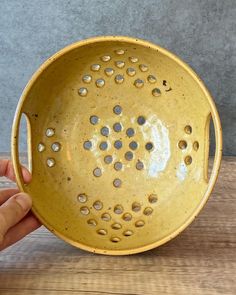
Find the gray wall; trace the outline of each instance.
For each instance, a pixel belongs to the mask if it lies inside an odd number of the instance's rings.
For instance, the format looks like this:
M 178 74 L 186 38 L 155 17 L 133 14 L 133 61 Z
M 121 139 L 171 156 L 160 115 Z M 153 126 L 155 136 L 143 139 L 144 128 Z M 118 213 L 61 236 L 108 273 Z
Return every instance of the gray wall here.
M 96 35 L 125 35 L 134 36 L 150 40 L 174 52 L 192 66 L 203 79 L 215 98 L 223 124 L 224 140 L 224 155 L 236 155 L 236 35 L 236 0 L 217 0 L 213 1 L 195 0 L 157 0 L 137 0 L 133 1 L 123 0 L 102 1 L 50 0 L 0 0 L 0 152 L 9 151 L 10 147 L 10 134 L 13 115 L 19 98 L 23 88 L 32 74 L 44 60 L 61 48 L 73 42 Z M 21 149 L 25 149 L 26 145 L 22 144 Z

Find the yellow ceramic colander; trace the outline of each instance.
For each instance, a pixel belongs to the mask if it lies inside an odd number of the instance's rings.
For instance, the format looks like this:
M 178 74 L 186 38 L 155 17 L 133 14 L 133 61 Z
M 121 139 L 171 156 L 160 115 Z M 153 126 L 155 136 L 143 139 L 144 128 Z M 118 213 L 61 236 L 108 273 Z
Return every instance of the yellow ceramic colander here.
M 162 48 L 146 41 L 125 37 L 97 37 L 73 44 L 60 51 L 46 61 L 33 76 L 27 85 L 19 102 L 14 121 L 12 137 L 12 155 L 19 188 L 33 197 L 33 212 L 47 228 L 66 241 L 78 247 L 92 252 L 116 255 L 137 253 L 159 246 L 176 236 L 194 219 L 206 202 L 214 186 L 220 165 L 222 144 L 220 120 L 212 98 L 199 78 L 189 67 L 173 54 Z M 28 118 L 28 149 L 30 164 L 32 171 L 32 182 L 27 186 L 23 184 L 18 154 L 19 128 L 22 113 Z M 211 117 L 214 123 L 216 144 L 214 164 L 211 176 L 208 180 L 209 125 Z

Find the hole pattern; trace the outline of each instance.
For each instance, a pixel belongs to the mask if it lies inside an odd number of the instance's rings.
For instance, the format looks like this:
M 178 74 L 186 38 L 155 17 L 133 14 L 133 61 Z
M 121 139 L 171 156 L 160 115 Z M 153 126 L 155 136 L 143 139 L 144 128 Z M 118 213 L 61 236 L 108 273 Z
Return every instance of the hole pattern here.
M 132 211 L 137 212 L 141 210 L 141 206 L 140 203 L 136 202 L 135 201 L 132 205 Z
M 54 167 L 56 163 L 54 158 L 48 158 L 47 161 L 47 166 L 50 168 Z
M 118 237 L 112 237 L 111 240 L 111 242 L 116 243 L 120 242 L 121 239 Z
M 126 64 L 127 64 L 126 73 L 128 76 L 132 77 L 136 75 L 136 69 L 132 67 L 129 63 L 134 64 L 139 62 L 139 58 L 136 56 L 129 56 L 127 63 L 123 60 L 118 60 L 114 61 L 113 65 L 118 69 L 125 69 Z M 158 82 L 156 76 L 152 74 L 148 74 L 145 80 L 139 78 L 134 81 L 134 86 L 141 89 L 144 85 L 145 81 L 151 84 Z M 114 81 L 118 84 L 122 84 L 125 80 L 124 75 L 120 74 L 116 74 Z M 82 77 L 82 81 L 86 84 L 90 84 L 93 79 L 91 74 L 87 74 Z M 102 66 L 98 63 L 95 63 L 90 66 L 91 72 L 99 72 Z M 115 71 L 112 67 L 105 67 L 104 72 L 107 77 L 111 77 Z M 100 57 L 101 62 L 107 63 L 111 61 L 112 57 L 108 53 Z M 149 67 L 145 64 L 138 64 L 138 69 L 142 73 L 149 72 Z M 83 97 L 83 96 L 87 96 L 89 90 L 85 87 L 78 88 L 78 94 Z M 172 89 L 168 82 L 164 79 L 161 86 L 164 88 L 165 93 L 172 90 Z M 96 86 L 99 88 L 104 87 L 106 83 L 103 78 L 100 78 L 95 81 Z M 153 88 L 152 91 L 152 95 L 156 97 L 161 95 L 161 88 Z M 115 54 L 120 57 L 126 53 L 124 50 L 115 50 Z M 124 53 L 120 54 L 116 52 L 124 52 Z
M 119 74 L 115 76 L 115 82 L 118 84 L 120 84 L 124 82 L 124 76 Z
M 116 105 L 115 107 L 114 105 L 113 111 L 116 115 L 120 115 L 122 112 L 122 107 L 120 105 Z
M 127 161 L 131 161 L 132 160 L 134 155 L 133 154 L 131 151 L 129 151 L 125 153 L 125 158 Z
M 139 220 L 135 222 L 135 226 L 138 227 L 143 227 L 145 224 L 144 220 Z
M 158 199 L 157 195 L 155 194 L 151 194 L 148 198 L 149 202 L 152 204 L 156 203 Z
M 124 221 L 131 221 L 132 217 L 133 216 L 129 213 L 125 213 L 125 215 L 124 213 L 122 217 Z
M 125 214 L 122 205 L 116 205 L 114 208 L 114 213 L 118 215 L 116 219 L 127 222 L 126 225 L 134 226 L 137 228 L 144 226 L 147 217 L 153 213 L 153 208 L 150 207 L 157 202 L 157 197 L 154 193 L 148 196 L 149 206 L 146 206 L 141 212 L 141 204 L 138 202 L 133 202 L 131 210 L 135 213 L 126 212 Z M 103 209 L 103 205 L 101 201 L 96 201 L 88 206 L 89 200 L 86 194 L 79 194 L 77 197 L 78 202 L 82 207 L 79 208 L 81 215 L 85 215 L 85 221 L 90 226 L 96 227 L 98 225 L 98 221 L 94 218 L 86 219 L 90 212 L 100 211 Z M 109 67 L 110 62 L 107 68 L 102 68 L 106 76 L 110 77 L 114 75 L 114 78 L 110 80 L 119 84 L 123 83 L 125 79 L 124 75 L 119 74 L 115 75 L 114 74 L 117 70 L 116 68 L 124 68 L 126 62 L 120 60 L 115 62 L 115 68 L 115 69 Z M 88 92 L 87 88 L 92 81 L 99 88 L 105 87 L 106 83 L 105 78 L 93 79 L 92 75 L 87 74 L 82 77 L 82 83 L 89 84 L 84 87 L 79 88 L 78 93 L 82 96 L 87 96 Z M 122 224 L 112 218 L 112 213 L 104 212 L 99 214 L 101 221 L 110 222 L 111 230 L 118 231 L 122 228 Z M 123 128 L 120 122 L 116 122 L 112 127 L 104 126 L 99 128 L 101 135 L 108 137 L 113 131 L 117 132 L 121 132 Z M 146 85 L 146 82 L 152 84 L 156 83 L 158 79 L 153 75 L 148 75 L 143 79 L 135 78 L 134 87 L 141 88 Z M 123 147 L 121 139 L 117 140 L 117 139 L 111 142 L 111 146 L 110 147 L 106 141 L 101 142 L 97 145 L 103 152 L 114 145 L 117 150 Z M 147 72 L 149 67 L 143 64 L 138 65 L 134 65 L 136 69 L 129 67 L 126 70 L 126 74 L 131 77 L 136 75 L 136 71 Z M 134 156 L 133 152 L 139 147 L 138 143 L 134 140 L 129 143 L 129 147 L 131 151 L 127 151 L 124 155 L 126 160 L 131 161 Z M 100 119 L 95 114 L 89 118 L 91 125 L 96 125 L 100 123 Z M 115 105 L 113 109 L 113 113 L 118 116 L 122 114 L 123 111 L 121 105 Z M 128 237 L 133 235 L 134 231 L 130 228 L 120 233 L 124 237 Z M 121 161 L 116 161 L 113 166 L 116 171 L 120 171 L 124 166 Z M 129 138 L 135 136 L 135 129 L 129 127 L 126 131 L 126 134 Z M 84 142 L 84 148 L 89 150 L 93 148 L 93 141 L 88 140 Z M 138 125 L 143 126 L 146 122 L 145 116 L 138 116 L 137 121 Z M 99 177 L 103 174 L 101 168 L 97 167 L 93 171 L 94 176 Z M 104 236 L 108 234 L 108 229 L 101 228 L 96 231 L 99 235 Z M 90 66 L 92 71 L 97 72 L 101 69 L 101 64 L 94 64 Z M 106 164 L 112 163 L 113 159 L 112 155 L 106 155 L 103 159 Z M 144 169 L 144 165 L 142 161 L 138 160 L 135 164 L 138 171 Z M 121 241 L 121 237 L 115 236 L 107 236 L 112 242 L 116 243 Z M 154 88 L 152 91 L 152 96 L 160 96 L 162 91 L 158 88 Z M 106 63 L 111 60 L 111 56 L 105 55 L 100 58 L 102 62 Z M 114 187 L 120 187 L 122 183 L 121 179 L 117 178 L 113 182 Z M 56 152 L 60 150 L 61 147 L 58 141 L 59 146 L 52 146 L 58 142 L 54 142 L 51 146 L 51 149 Z M 130 57 L 128 63 L 138 63 L 138 58 L 136 57 Z M 153 144 L 149 142 L 145 144 L 146 150 L 152 150 Z M 121 49 L 116 49 L 115 54 L 120 55 L 125 54 L 125 51 Z M 45 151 L 45 146 L 40 148 L 40 142 L 37 147 L 40 152 Z M 199 143 L 196 149 L 194 147 L 195 141 L 192 145 L 194 150 L 199 149 Z M 47 137 L 55 135 L 53 133 Z M 141 219 L 140 214 L 144 216 Z
M 61 150 L 62 146 L 60 142 L 53 142 L 50 147 L 51 147 L 51 151 L 57 153 Z M 56 161 L 54 157 L 48 157 L 46 161 L 46 163 L 47 167 L 51 168 L 55 166 L 56 165 Z M 46 137 L 50 138 L 55 136 L 55 129 L 50 127 L 45 130 L 45 133 Z M 37 149 L 40 154 L 46 150 L 46 146 L 43 142 L 39 142 L 37 146 Z
M 184 140 L 180 140 L 178 144 L 178 147 L 183 150 L 184 149 L 188 148 L 187 147 L 187 142 Z
M 123 213 L 123 209 L 122 205 L 116 205 L 114 208 L 114 213 L 118 214 L 122 214 Z
M 142 213 L 144 218 L 136 218 L 141 216 L 140 215 L 142 205 L 138 202 L 133 202 L 132 207 L 132 211 L 138 214 L 134 221 L 132 223 L 133 215 L 129 212 L 124 212 L 124 207 L 120 204 L 115 205 L 113 209 L 114 213 L 119 216 L 113 219 L 110 213 L 104 211 L 100 216 L 102 222 L 109 223 L 106 225 L 110 226 L 110 230 L 107 228 L 101 227 L 96 230 L 97 234 L 101 236 L 107 236 L 111 230 L 110 241 L 114 242 L 118 242 L 122 240 L 122 237 L 130 237 L 134 235 L 134 228 L 140 228 L 145 225 L 145 219 L 153 213 L 153 208 L 150 206 L 145 207 Z M 92 204 L 94 205 L 90 208 L 96 211 L 99 211 L 103 209 L 103 204 L 99 199 Z M 78 202 L 82 204 L 86 203 L 88 201 L 88 197 L 85 193 L 80 193 L 77 197 Z M 87 218 L 86 223 L 92 228 L 98 226 L 99 222 L 94 218 Z M 90 212 L 89 207 L 84 205 L 80 208 L 80 212 L 82 216 L 89 216 Z M 151 205 L 157 202 L 157 194 L 151 194 L 148 196 L 148 200 Z M 123 224 L 116 219 L 120 218 L 120 221 L 126 222 Z M 125 228 L 121 233 L 120 231 L 124 226 Z M 120 234 L 116 235 L 113 235 L 115 232 Z M 125 225 L 129 225 L 128 229 Z
M 100 177 L 102 174 L 102 172 L 100 168 L 98 167 L 94 169 L 93 173 L 95 177 Z
M 139 62 L 138 61 L 138 58 L 133 56 L 129 57 L 130 62 L 135 63 Z
M 103 127 L 102 127 L 100 131 L 102 135 L 107 137 L 109 134 L 109 128 L 105 126 Z
M 90 119 L 90 123 L 94 125 L 98 124 L 99 122 L 99 118 L 98 117 L 94 115 L 95 116 L 91 116 Z
M 193 144 L 193 148 L 196 152 L 199 148 L 199 144 L 198 141 L 195 141 Z
M 121 132 L 122 128 L 122 127 L 121 123 L 115 123 L 113 126 L 114 131 L 117 132 Z
M 119 150 L 120 149 L 122 148 L 122 141 L 120 140 L 116 140 L 114 143 L 114 147 Z
M 87 73 L 82 76 L 82 82 L 89 85 L 93 80 L 93 72 L 98 72 L 102 69 L 106 77 L 108 78 L 114 75 L 114 80 L 109 80 L 121 85 L 125 80 L 125 75 L 118 73 L 115 76 L 116 69 L 124 69 L 127 76 L 134 77 L 139 70 L 141 74 L 149 71 L 148 65 L 141 63 L 133 66 L 131 65 L 139 62 L 139 58 L 136 56 L 127 56 L 121 57 L 126 53 L 124 49 L 118 48 L 113 52 L 122 59 L 112 61 L 112 56 L 106 53 L 100 56 L 100 62 L 94 63 L 90 65 L 91 73 Z M 152 84 L 157 82 L 156 76 L 149 72 L 146 77 L 140 78 L 136 78 L 134 81 L 134 86 L 138 88 L 142 88 L 146 82 Z M 111 131 L 121 132 L 123 128 L 120 122 L 116 122 L 112 127 L 113 130 L 109 129 L 107 125 L 100 128 L 101 135 L 108 137 Z M 133 151 L 138 148 L 138 144 L 135 140 L 129 143 L 130 151 L 126 151 L 124 154 L 124 160 L 131 161 L 134 157 Z M 107 80 L 102 77 L 94 80 L 95 85 L 99 88 L 105 87 L 106 81 Z M 118 150 L 123 147 L 122 140 L 115 139 L 111 144 Z M 80 96 L 87 96 L 89 91 L 87 87 L 81 87 L 77 90 Z M 96 115 L 90 116 L 90 123 L 93 125 L 99 124 L 100 119 Z M 100 150 L 104 151 L 110 148 L 107 142 L 103 141 L 98 144 Z M 91 139 L 84 142 L 84 149 L 89 150 L 93 149 L 92 143 Z M 122 113 L 122 107 L 119 105 L 115 105 L 113 109 L 114 114 L 119 115 Z M 135 136 L 135 130 L 131 127 L 126 130 L 126 135 L 129 137 Z M 137 121 L 140 126 L 145 124 L 146 120 L 144 116 L 139 116 Z M 160 88 L 154 88 L 152 91 L 153 96 L 160 96 L 161 92 Z M 121 179 L 117 178 L 113 182 L 114 187 L 120 187 L 122 183 Z M 100 177 L 102 173 L 100 168 L 94 168 L 94 176 Z M 136 164 L 136 169 L 140 170 L 144 169 L 144 165 L 140 160 Z M 111 158 L 108 156 L 104 158 L 104 162 L 108 164 L 112 162 Z M 153 147 L 150 143 L 146 143 L 146 149 L 151 151 Z M 167 81 L 163 79 L 163 86 L 167 87 Z M 104 63 L 108 63 L 106 68 Z M 114 166 L 114 168 L 119 168 L 119 166 Z
M 96 80 L 96 85 L 98 88 L 102 88 L 105 84 L 105 80 L 101 78 Z
M 140 125 L 144 125 L 146 121 L 145 117 L 141 116 L 139 116 L 137 120 L 137 123 Z
M 123 235 L 127 237 L 128 237 L 133 235 L 133 231 L 131 230 L 127 230 L 123 232 Z
M 123 166 L 121 162 L 116 162 L 114 165 L 114 169 L 118 171 L 120 171 L 121 170 Z
M 38 146 L 38 150 L 39 152 L 43 152 L 46 148 L 44 144 L 43 143 L 39 143 Z
M 135 87 L 140 88 L 142 88 L 144 85 L 144 81 L 141 79 L 136 79 L 134 82 Z
M 149 83 L 153 84 L 156 83 L 157 80 L 155 76 L 153 75 L 148 75 L 147 79 Z
M 118 188 L 121 187 L 122 183 L 122 182 L 119 178 L 115 178 L 117 179 L 114 179 L 113 183 L 114 187 Z
M 148 70 L 148 66 L 144 64 L 140 64 L 139 67 L 139 69 L 143 72 L 149 71 Z
M 105 55 L 101 57 L 101 59 L 103 62 L 107 62 L 111 60 L 111 56 L 107 55 Z
M 126 72 L 127 74 L 128 75 L 132 77 L 135 76 L 136 72 L 134 68 L 128 68 Z
M 106 76 L 110 77 L 114 74 L 114 70 L 111 68 L 107 68 L 103 71 L 105 72 Z
M 85 141 L 83 145 L 84 149 L 86 150 L 90 150 L 92 147 L 92 142 L 90 141 Z
M 192 127 L 190 125 L 186 125 L 188 126 L 185 126 L 184 130 L 186 134 L 191 134 L 192 132 Z
M 133 137 L 135 133 L 134 129 L 132 128 L 128 128 L 126 131 L 127 136 L 129 137 Z
M 192 158 L 189 154 L 188 156 L 186 156 L 184 160 L 186 165 L 190 165 L 192 162 Z
M 118 49 L 114 51 L 116 52 L 115 53 L 118 55 L 122 55 L 126 52 L 122 49 Z
M 146 207 L 143 212 L 144 215 L 148 216 L 152 214 L 153 210 L 151 207 Z
M 134 151 L 135 150 L 139 147 L 138 146 L 137 142 L 133 141 L 129 143 L 129 145 L 130 149 Z
M 112 229 L 117 230 L 121 229 L 122 227 L 123 226 L 119 223 L 113 223 L 111 226 Z
M 97 210 L 101 210 L 103 207 L 103 205 L 101 201 L 95 201 L 93 204 L 94 209 Z
M 125 62 L 123 61 L 116 61 L 115 63 L 116 67 L 121 68 L 123 68 L 125 66 Z
M 99 71 L 101 67 L 99 64 L 94 64 L 92 65 L 91 66 L 91 70 L 95 72 Z
M 113 210 L 115 214 L 120 215 L 120 220 L 128 223 L 129 227 L 133 225 L 137 228 L 142 228 L 145 224 L 144 219 L 137 218 L 133 223 L 129 223 L 133 218 L 132 214 L 128 212 L 123 213 L 124 211 L 123 206 L 120 204 L 115 205 Z M 101 220 L 109 224 L 111 228 L 111 231 L 117 232 L 123 228 L 123 224 L 117 221 L 117 216 L 114 221 L 111 214 L 107 212 L 103 212 L 101 215 Z M 111 236 L 118 238 L 120 242 L 122 236 L 127 237 L 133 236 L 134 232 L 132 228 L 127 228 L 121 233 L 121 236 L 115 236 Z M 132 211 L 136 213 L 136 214 L 140 214 L 142 205 L 138 202 L 133 202 L 132 207 Z M 153 208 L 147 205 L 142 212 L 144 217 L 147 218 L 153 213 Z M 88 198 L 86 194 L 82 193 L 77 196 L 77 200 L 82 204 L 88 201 Z M 103 206 L 101 201 L 98 200 L 93 203 L 93 207 L 95 211 L 102 210 Z M 84 216 L 88 216 L 91 212 L 87 206 L 82 206 L 80 209 L 80 213 Z M 98 225 L 98 221 L 92 217 L 87 220 L 87 224 L 92 227 L 96 227 Z M 148 196 L 148 200 L 151 205 L 157 202 L 157 194 L 151 194 Z M 99 228 L 96 233 L 102 236 L 108 235 L 108 229 L 104 228 Z
M 101 216 L 101 218 L 102 220 L 107 222 L 111 220 L 111 217 L 109 213 L 103 213 Z
M 111 135 L 115 136 L 113 132 L 118 133 L 122 132 L 123 128 L 122 124 L 120 122 L 116 122 L 111 126 L 104 126 L 100 127 L 100 132 L 105 138 Z M 132 140 L 129 144 L 130 150 L 126 151 L 123 155 L 124 156 L 124 160 L 128 161 L 132 161 L 135 157 L 134 151 L 136 151 L 139 145 L 136 141 Z M 102 141 L 97 145 L 101 151 L 105 151 L 111 148 L 110 141 Z M 115 140 L 111 144 L 115 149 L 119 150 L 123 148 L 123 144 L 121 139 L 116 139 L 112 138 L 109 140 Z M 142 114 L 136 118 L 137 127 L 146 124 L 146 119 Z M 126 128 L 126 136 L 129 138 L 134 137 L 136 133 L 135 129 L 132 127 Z M 92 125 L 96 125 L 100 123 L 100 119 L 97 115 L 93 115 L 88 119 Z M 95 149 L 91 140 L 84 141 L 84 149 L 88 150 Z M 127 167 L 122 163 L 122 160 L 115 162 L 114 167 L 115 171 L 120 171 L 123 167 Z M 123 181 L 119 178 L 113 179 L 113 187 L 117 188 L 121 187 Z M 119 105 L 115 105 L 113 108 L 113 113 L 116 115 L 120 115 L 122 112 L 122 107 Z M 138 160 L 135 164 L 136 170 L 143 170 L 145 166 L 141 160 Z M 112 155 L 107 155 L 103 157 L 105 164 L 109 164 L 113 162 L 113 158 Z M 94 176 L 99 177 L 103 174 L 100 167 L 96 167 L 93 172 Z M 147 142 L 144 147 L 149 151 L 152 151 L 154 148 L 153 143 Z
M 98 231 L 97 229 L 97 233 L 100 235 L 104 235 L 102 236 L 107 235 L 107 230 L 103 229 L 99 229 Z
M 52 151 L 56 152 L 60 151 L 61 147 L 61 144 L 58 142 L 56 142 L 52 144 L 51 147 Z
M 158 88 L 154 88 L 152 91 L 152 95 L 155 97 L 157 97 L 161 96 L 161 90 Z
M 87 195 L 85 194 L 80 194 L 77 196 L 77 200 L 81 203 L 86 203 L 87 201 Z
M 78 90 L 79 96 L 88 96 L 92 82 L 98 88 L 106 87 L 110 83 L 121 84 L 127 82 L 129 77 L 135 77 L 129 80 L 134 84 L 131 86 L 137 88 L 137 91 L 142 91 L 141 88 L 150 87 L 150 97 L 160 97 L 165 91 L 169 91 L 170 87 L 165 79 L 159 88 L 159 79 L 149 71 L 149 66 L 141 62 L 137 56 L 126 56 L 127 52 L 121 48 L 117 48 L 111 55 L 106 53 L 100 57 L 98 63 L 92 64 L 90 68 L 92 72 L 88 73 L 82 77 L 82 85 Z M 140 228 L 144 226 L 147 220 L 148 216 L 152 215 L 154 207 L 158 199 L 156 194 L 150 194 L 146 196 L 146 204 L 135 201 L 131 203 L 129 208 L 130 212 L 126 212 L 127 208 L 121 204 L 118 204 L 113 207 L 106 208 L 105 204 L 98 200 L 93 200 L 90 204 L 90 199 L 84 193 L 77 196 L 81 214 L 85 216 L 85 221 L 90 226 L 97 227 L 99 221 L 104 224 L 110 226 L 106 228 L 102 226 L 97 228 L 97 235 L 106 236 L 112 243 L 116 243 L 133 235 Z M 123 118 L 119 123 L 122 113 L 125 116 L 126 109 L 123 110 L 119 104 L 115 104 L 112 111 L 117 121 L 108 126 L 100 124 L 100 118 L 94 114 L 90 118 L 90 124 L 94 125 L 98 125 L 97 130 L 105 137 L 109 136 L 109 140 L 105 138 L 97 143 L 92 139 L 84 140 L 84 149 L 90 150 L 99 149 L 100 153 L 109 149 L 114 149 L 115 154 L 103 155 L 104 164 L 114 164 L 109 166 L 116 171 L 117 175 L 124 175 L 121 171 L 133 163 L 137 170 L 143 170 L 145 166 L 143 160 L 139 159 L 128 164 L 127 162 L 123 163 L 123 160 L 131 161 L 135 158 L 136 154 L 135 152 L 141 144 L 135 138 L 139 131 L 135 128 L 123 125 Z M 137 128 L 141 128 L 146 122 L 145 116 L 140 114 L 132 124 L 136 124 Z M 102 176 L 103 172 L 101 168 L 95 166 L 92 174 L 96 177 Z M 122 140 L 121 135 L 130 138 L 135 137 L 128 144 L 129 150 L 119 150 L 126 147 L 126 142 Z M 122 186 L 122 180 L 118 177 L 111 182 L 116 189 Z M 152 151 L 154 148 L 153 142 L 144 143 L 146 151 Z M 188 149 L 191 145 L 194 150 L 198 150 L 199 146 L 195 142 L 190 145 L 186 141 L 187 146 L 183 149 Z M 177 144 L 181 150 L 180 143 L 182 139 L 180 139 Z M 95 213 L 100 217 L 98 221 L 95 217 Z M 92 218 L 88 218 L 91 210 Z M 124 228 L 124 224 L 130 226 Z M 94 72 L 98 72 L 95 77 Z M 98 74 L 103 74 L 99 78 Z
M 138 162 L 136 164 L 136 169 L 139 170 L 143 170 L 144 168 L 144 166 L 143 161 L 142 163 L 139 159 Z
M 149 142 L 147 143 L 146 143 L 145 147 L 147 151 L 149 151 L 153 150 L 154 146 L 153 147 L 153 143 Z
M 105 141 L 101 142 L 99 146 L 100 150 L 104 150 L 102 151 L 107 150 L 108 146 L 107 142 L 103 142 Z
M 87 95 L 88 93 L 88 89 L 84 87 L 82 87 L 78 89 L 78 94 L 82 97 L 88 96 Z
M 183 150 L 184 162 L 187 166 L 191 165 L 193 161 L 192 155 L 194 155 L 195 154 L 190 155 L 192 151 L 194 152 L 198 151 L 199 147 L 199 142 L 195 140 L 193 141 L 192 142 L 192 138 L 194 135 L 192 126 L 188 125 L 187 124 L 184 128 L 184 131 L 186 140 L 180 140 L 178 143 L 178 147 L 182 150 Z M 187 156 L 186 154 L 187 151 Z M 192 150 L 191 148 L 192 146 Z
M 108 155 L 104 157 L 104 161 L 107 165 L 108 164 L 112 163 L 113 159 L 111 155 Z
M 88 215 L 90 212 L 89 208 L 85 206 L 84 206 L 80 208 L 80 213 L 83 215 Z
M 91 83 L 92 79 L 92 76 L 90 75 L 85 75 L 82 77 L 82 81 L 85 83 Z
M 95 227 L 97 224 L 96 220 L 94 219 L 90 219 L 87 221 L 88 225 Z
M 55 129 L 51 128 L 47 128 L 49 129 L 46 129 L 46 135 L 47 137 L 51 137 L 55 135 Z

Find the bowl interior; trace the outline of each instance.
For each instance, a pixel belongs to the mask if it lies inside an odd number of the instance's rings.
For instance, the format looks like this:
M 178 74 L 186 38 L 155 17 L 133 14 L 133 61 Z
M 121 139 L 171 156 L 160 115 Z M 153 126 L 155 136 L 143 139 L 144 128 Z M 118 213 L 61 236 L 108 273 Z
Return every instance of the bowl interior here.
M 24 101 L 19 111 L 27 115 L 31 127 L 32 169 L 33 177 L 32 182 L 25 188 L 33 197 L 34 211 L 46 226 L 73 244 L 92 251 L 129 251 L 158 243 L 180 229 L 187 220 L 191 219 L 205 198 L 208 187 L 207 170 L 209 142 L 209 119 L 212 114 L 212 107 L 199 81 L 176 59 L 154 46 L 141 42 L 106 39 L 98 41 L 80 44 L 53 58 L 40 72 L 23 96 Z

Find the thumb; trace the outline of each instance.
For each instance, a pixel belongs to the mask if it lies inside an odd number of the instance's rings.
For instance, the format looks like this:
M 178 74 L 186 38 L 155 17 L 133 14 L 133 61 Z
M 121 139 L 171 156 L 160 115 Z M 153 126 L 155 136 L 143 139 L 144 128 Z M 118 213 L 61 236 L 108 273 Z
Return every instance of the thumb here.
M 13 196 L 6 201 L 0 208 L 0 244 L 2 242 L 7 231 L 21 220 L 28 212 L 31 209 L 32 203 L 30 196 L 24 193 L 20 193 Z

